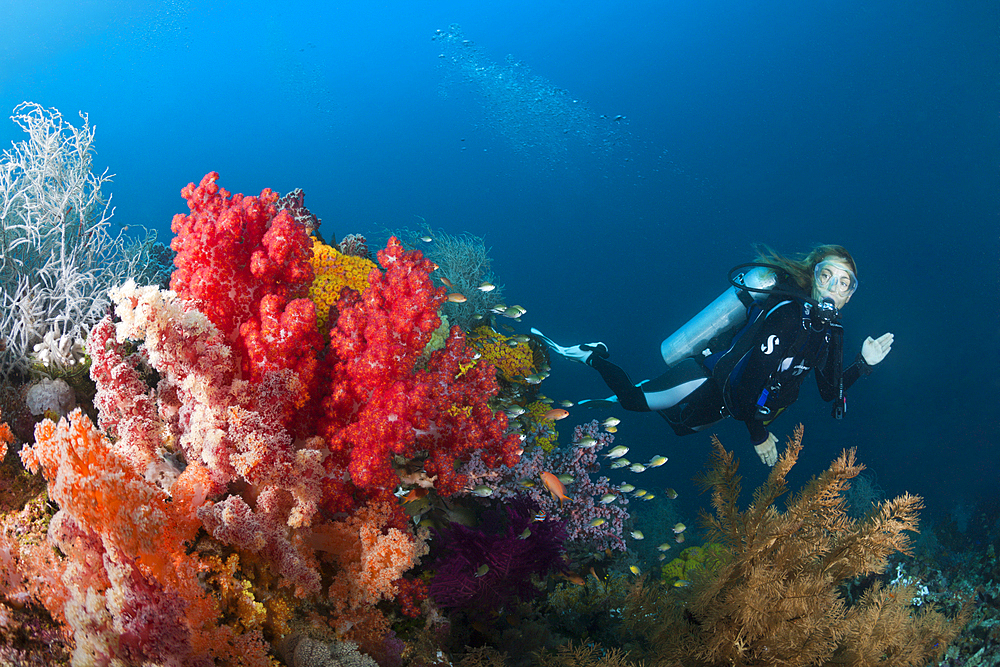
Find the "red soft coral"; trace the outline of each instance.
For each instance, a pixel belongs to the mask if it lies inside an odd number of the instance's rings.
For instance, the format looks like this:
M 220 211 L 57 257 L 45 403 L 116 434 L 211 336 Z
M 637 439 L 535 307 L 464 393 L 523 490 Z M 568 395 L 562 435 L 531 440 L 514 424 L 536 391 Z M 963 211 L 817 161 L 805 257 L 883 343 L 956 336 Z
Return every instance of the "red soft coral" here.
M 385 272 L 372 271 L 369 287 L 362 296 L 341 299 L 337 325 L 331 332 L 331 348 L 336 354 L 331 370 L 331 387 L 323 403 L 322 431 L 333 454 L 328 464 L 346 467 L 354 485 L 375 496 L 391 493 L 400 482 L 392 467 L 394 454 L 412 459 L 425 450 L 428 454 L 428 472 L 440 476 L 436 486 L 441 494 L 451 494 L 461 489 L 465 480 L 454 473 L 454 461 L 479 448 L 489 464 L 516 462 L 516 436 L 505 437 L 506 419 L 502 414 L 495 415 L 485 402 L 498 391 L 493 372 L 475 363 L 459 329 L 454 327 L 445 350 L 434 352 L 422 371 L 424 348 L 440 322 L 437 312 L 446 290 L 434 288 L 428 275 L 436 268 L 417 251 L 406 253 L 394 237 L 378 256 Z
M 261 248 L 261 241 L 275 212 L 272 205 L 277 196 L 267 188 L 258 197 L 230 196 L 229 192 L 217 186 L 218 172 L 211 172 L 204 177 L 198 186 L 190 182 L 181 192 L 191 211 L 189 215 L 176 214 L 170 226 L 175 235 L 170 247 L 177 253 L 174 262 L 176 268 L 171 278 L 171 288 L 183 298 L 194 300 L 201 311 L 231 340 L 236 336 L 239 324 L 247 320 L 254 312 L 253 305 L 261 299 L 262 286 L 251 271 L 251 259 Z
M 295 402 L 299 408 L 308 401 L 317 383 L 317 357 L 323 342 L 317 331 L 314 305 L 306 296 L 315 275 L 311 263 L 312 241 L 303 226 L 286 211 L 276 212 L 274 205 L 277 195 L 267 188 L 257 197 L 233 195 L 217 186 L 218 173 L 210 172 L 196 188 L 192 182 L 181 191 L 192 213 L 173 217 L 172 227 L 175 237 L 171 246 L 177 253 L 170 287 L 185 299 L 191 299 L 234 345 L 244 378 L 259 383 L 266 373 L 288 369 L 295 373 L 301 383 L 301 395 Z M 284 416 L 286 424 L 291 423 L 293 414 Z
M 486 400 L 499 392 L 495 367 L 486 363 L 477 363 L 472 360 L 473 351 L 465 345 L 465 335 L 458 326 L 452 327 L 445 349 L 433 352 L 427 369 L 417 374 L 417 385 L 434 388 L 421 399 L 427 402 L 427 410 L 436 415 L 433 433 L 419 435 L 420 448 L 426 448 L 429 456 L 423 467 L 429 476 L 437 476 L 435 487 L 440 495 L 449 495 L 457 492 L 467 485 L 467 477 L 457 472 L 454 464 L 457 459 L 466 460 L 476 450 L 487 467 L 512 466 L 518 462 L 519 437 L 515 434 L 505 434 L 508 425 L 506 414 L 493 412 Z

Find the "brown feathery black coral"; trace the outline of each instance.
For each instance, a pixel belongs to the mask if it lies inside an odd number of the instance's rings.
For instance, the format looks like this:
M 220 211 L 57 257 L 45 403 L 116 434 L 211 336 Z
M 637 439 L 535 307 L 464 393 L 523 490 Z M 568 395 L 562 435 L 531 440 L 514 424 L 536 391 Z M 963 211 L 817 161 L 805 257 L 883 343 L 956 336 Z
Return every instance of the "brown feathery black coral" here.
M 821 474 L 790 499 L 784 512 L 775 507 L 775 501 L 787 491 L 786 477 L 801 451 L 802 429 L 799 425 L 765 483 L 754 494 L 752 504 L 744 511 L 739 510 L 740 479 L 737 460 L 713 437 L 714 452 L 702 484 L 711 491 L 714 516 L 705 515 L 711 540 L 724 544 L 732 557 L 719 567 L 696 578 L 680 604 L 673 605 L 653 635 L 653 652 L 661 665 L 793 665 L 924 665 L 940 654 L 965 622 L 966 609 L 953 621 L 926 605 L 918 610 L 911 607 L 911 588 L 874 586 L 855 605 L 849 605 L 837 590 L 840 583 L 858 576 L 885 571 L 888 556 L 897 551 L 907 553 L 911 541 L 906 532 L 915 530 L 922 499 L 909 493 L 878 505 L 865 517 L 856 521 L 847 515 L 843 493 L 864 466 L 855 462 L 855 449 L 846 450 Z
M 536 660 L 534 664 L 538 667 L 643 667 L 643 662 L 636 663 L 630 660 L 627 652 L 616 648 L 607 649 L 588 643 L 582 642 L 575 645 L 571 641 L 568 645 L 559 646 L 554 655 L 544 651 L 535 655 Z

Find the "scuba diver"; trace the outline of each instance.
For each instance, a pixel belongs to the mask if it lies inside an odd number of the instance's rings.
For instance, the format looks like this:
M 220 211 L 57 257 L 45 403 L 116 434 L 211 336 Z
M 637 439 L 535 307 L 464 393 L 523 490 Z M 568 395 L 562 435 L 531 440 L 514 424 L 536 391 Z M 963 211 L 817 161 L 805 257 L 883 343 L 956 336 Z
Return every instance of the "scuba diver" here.
M 732 287 L 661 344 L 661 353 L 669 368 L 662 376 L 636 384 L 622 368 L 608 361 L 609 351 L 603 342 L 561 347 L 535 329 L 531 330 L 556 354 L 595 367 L 615 395 L 603 400 L 581 401 L 577 404 L 616 402 L 629 411 L 657 411 L 679 436 L 694 433 L 730 416 L 746 424 L 753 447 L 763 463 L 771 467 L 777 462 L 777 437 L 767 429 L 773 420 L 798 398 L 800 384 L 813 368 L 822 400 L 833 403 L 833 416 L 840 419 L 846 410 L 845 390 L 884 359 L 893 344 L 893 333 L 867 338 L 852 365 L 843 369 L 843 331 L 839 314 L 858 287 L 856 265 L 848 251 L 839 245 L 818 245 L 800 259 L 792 259 L 762 247 L 756 262 L 735 266 L 728 275 Z

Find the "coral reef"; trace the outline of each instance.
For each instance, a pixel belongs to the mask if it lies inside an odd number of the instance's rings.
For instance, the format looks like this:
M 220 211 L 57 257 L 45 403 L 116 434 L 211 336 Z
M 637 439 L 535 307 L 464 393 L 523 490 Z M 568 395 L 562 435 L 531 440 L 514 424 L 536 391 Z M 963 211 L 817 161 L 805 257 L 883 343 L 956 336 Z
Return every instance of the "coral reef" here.
M 419 615 L 427 584 L 406 575 L 426 552 L 426 530 L 414 530 L 393 496 L 406 468 L 445 497 L 461 492 L 467 483 L 455 464 L 475 452 L 490 465 L 517 463 L 517 438 L 487 404 L 497 390 L 495 368 L 474 358 L 457 326 L 442 332 L 438 310 L 444 295 L 430 283 L 431 263 L 391 240 L 358 289 L 342 289 L 328 337 L 320 336 L 309 291 L 315 281 L 312 259 L 313 241 L 288 211 L 277 212 L 270 190 L 257 197 L 234 196 L 216 186 L 217 173 L 183 189 L 192 213 L 174 217 L 177 266 L 170 291 L 129 281 L 109 292 L 117 320 L 106 315 L 86 338 L 99 430 L 79 408 L 58 421 L 43 420 L 20 455 L 27 469 L 43 474 L 53 506 L 42 518 L 48 527 L 22 534 L 4 533 L 7 589 L 26 591 L 29 602 L 43 605 L 74 637 L 73 663 L 269 665 L 271 644 L 290 632 L 293 619 L 309 617 L 311 632 L 334 631 L 357 641 L 365 651 L 390 659 L 405 646 L 391 632 L 387 614 Z M 18 513 L 6 513 L 5 526 L 24 521 Z M 436 331 L 441 348 L 428 349 Z
M 174 217 L 175 292 L 126 280 L 105 297 L 115 308 L 81 337 L 41 326 L 31 382 L 20 382 L 17 412 L 3 411 L 15 429 L 0 424 L 0 451 L 19 438 L 27 443 L 0 464 L 0 663 L 85 665 L 278 666 L 501 664 L 657 665 L 790 664 L 924 664 L 947 648 L 947 664 L 982 663 L 1000 642 L 997 585 L 997 540 L 983 547 L 1000 522 L 988 507 L 968 508 L 923 538 L 919 561 L 904 560 L 922 501 L 910 495 L 879 502 L 874 482 L 847 495 L 861 468 L 848 450 L 780 509 L 776 506 L 802 447 L 799 429 L 748 509 L 740 509 L 737 462 L 718 442 L 704 483 L 714 503 L 705 541 L 659 567 L 672 543 L 703 538 L 670 526 L 682 520 L 678 505 L 601 476 L 601 457 L 614 443 L 612 420 L 579 424 L 560 448 L 555 420 L 567 414 L 537 392 L 548 371 L 544 348 L 527 336 L 506 336 L 488 327 L 462 329 L 478 319 L 447 294 L 487 295 L 485 250 L 477 240 L 435 233 L 418 246 L 451 256 L 450 265 L 390 239 L 373 262 L 360 256 L 363 240 L 348 234 L 340 251 L 310 234 L 300 191 L 281 201 L 269 189 L 252 198 L 222 190 L 214 172 L 183 189 L 190 213 Z M 625 542 L 634 521 L 646 531 L 645 541 Z M 61 128 L 63 140 L 91 129 Z M 970 615 L 975 627 L 954 638 Z M 962 572 L 980 572 L 978 587 Z M 79 382 L 89 371 L 92 390 Z

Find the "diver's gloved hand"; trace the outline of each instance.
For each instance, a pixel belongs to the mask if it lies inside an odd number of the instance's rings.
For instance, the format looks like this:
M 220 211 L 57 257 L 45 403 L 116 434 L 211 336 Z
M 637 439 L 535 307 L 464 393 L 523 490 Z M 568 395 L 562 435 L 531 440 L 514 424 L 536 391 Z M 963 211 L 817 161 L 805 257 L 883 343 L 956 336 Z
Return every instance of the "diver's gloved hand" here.
M 760 444 L 754 446 L 755 450 L 763 463 L 771 467 L 774 466 L 778 458 L 778 454 L 776 446 L 777 442 L 777 438 L 773 433 L 769 433 L 768 438 Z
M 873 366 L 881 362 L 891 349 L 891 346 L 894 340 L 894 335 L 891 333 L 887 333 L 876 339 L 869 337 L 863 343 L 861 353 L 866 363 Z

